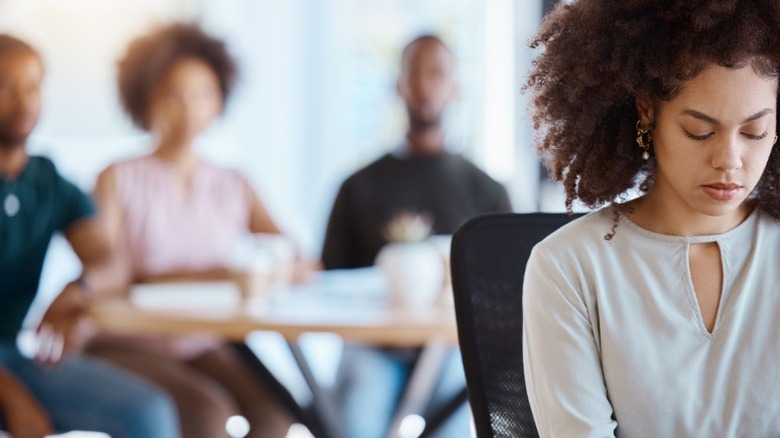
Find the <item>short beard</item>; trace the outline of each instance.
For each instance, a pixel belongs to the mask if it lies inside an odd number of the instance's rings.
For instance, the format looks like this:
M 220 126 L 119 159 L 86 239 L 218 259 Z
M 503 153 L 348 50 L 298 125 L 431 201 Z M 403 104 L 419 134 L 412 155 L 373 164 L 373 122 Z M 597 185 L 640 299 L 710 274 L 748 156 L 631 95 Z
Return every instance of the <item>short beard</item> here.
M 442 123 L 442 119 L 440 117 L 432 120 L 418 117 L 410 113 L 408 118 L 409 120 L 409 127 L 412 132 L 423 132 L 431 130 L 440 127 Z
M 30 133 L 16 135 L 8 132 L 0 128 L 0 149 L 7 150 L 11 150 L 19 147 L 23 147 L 29 137 Z

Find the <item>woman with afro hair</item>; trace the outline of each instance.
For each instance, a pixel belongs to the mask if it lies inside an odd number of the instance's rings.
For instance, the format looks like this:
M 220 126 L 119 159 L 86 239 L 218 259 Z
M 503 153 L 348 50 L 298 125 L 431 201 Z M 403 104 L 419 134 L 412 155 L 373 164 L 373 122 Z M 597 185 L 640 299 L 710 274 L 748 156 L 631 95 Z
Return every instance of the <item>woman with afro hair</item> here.
M 112 164 L 98 177 L 95 193 L 101 220 L 111 237 L 114 250 L 114 273 L 121 289 L 133 283 L 172 280 L 196 281 L 233 278 L 229 265 L 231 253 L 241 237 L 249 233 L 281 233 L 249 184 L 238 172 L 218 167 L 199 156 L 194 147 L 195 140 L 220 116 L 235 83 L 236 65 L 223 42 L 205 33 L 198 25 L 178 23 L 161 27 L 133 41 L 118 64 L 118 85 L 121 103 L 136 126 L 152 134 L 154 145 L 152 153 Z M 232 415 L 243 415 L 250 423 L 249 437 L 285 437 L 293 417 L 273 396 L 239 352 L 226 343 L 206 335 L 189 334 L 173 337 L 101 335 L 88 349 L 88 353 L 128 369 L 167 390 L 177 404 L 183 436 L 189 438 L 227 437 L 226 422 Z
M 539 134 L 538 148 L 554 180 L 563 181 L 569 210 L 575 200 L 598 210 L 570 223 L 536 246 L 528 263 L 524 285 L 524 367 L 529 399 L 539 433 L 545 437 L 672 436 L 780 436 L 780 372 L 776 369 L 780 356 L 777 316 L 780 312 L 780 189 L 780 153 L 777 148 L 778 67 L 780 63 L 780 2 L 769 0 L 576 0 L 560 4 L 547 16 L 531 47 L 544 47 L 536 59 L 526 87 L 533 93 L 534 124 Z

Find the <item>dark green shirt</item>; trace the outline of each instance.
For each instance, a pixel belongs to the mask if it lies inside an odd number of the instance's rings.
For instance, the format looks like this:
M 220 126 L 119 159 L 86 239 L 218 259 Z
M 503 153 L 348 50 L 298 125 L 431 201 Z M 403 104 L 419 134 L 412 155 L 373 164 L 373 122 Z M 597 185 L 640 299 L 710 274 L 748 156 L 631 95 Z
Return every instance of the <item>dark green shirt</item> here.
M 372 265 L 378 252 L 386 242 L 382 234 L 383 229 L 390 219 L 400 212 L 407 211 L 428 215 L 433 221 L 433 234 L 453 234 L 462 223 L 476 215 L 495 212 L 506 212 L 511 210 L 508 194 L 504 187 L 460 155 L 444 154 L 429 156 L 410 156 L 404 157 L 387 154 L 351 176 L 342 184 L 335 201 L 328 224 L 323 249 L 322 260 L 326 269 L 352 268 Z
M 14 339 L 20 330 L 23 321 L 37 292 L 44 258 L 54 232 L 66 230 L 75 221 L 95 214 L 91 199 L 74 185 L 60 176 L 51 160 L 43 157 L 30 157 L 28 164 L 16 180 L 7 180 L 0 178 L 0 340 Z M 19 200 L 19 211 L 10 218 L 3 205 L 6 198 L 12 192 Z

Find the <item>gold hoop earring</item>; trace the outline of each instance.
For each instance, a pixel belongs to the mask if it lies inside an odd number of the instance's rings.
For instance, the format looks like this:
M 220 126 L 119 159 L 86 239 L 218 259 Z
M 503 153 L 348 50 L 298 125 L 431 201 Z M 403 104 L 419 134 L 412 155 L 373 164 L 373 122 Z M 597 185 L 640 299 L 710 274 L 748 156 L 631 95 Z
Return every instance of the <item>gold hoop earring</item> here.
M 639 147 L 642 151 L 642 157 L 646 162 L 650 157 L 650 148 L 652 140 L 652 132 L 647 130 L 640 127 L 641 122 L 639 119 L 636 124 L 636 128 L 637 134 L 636 141 Z

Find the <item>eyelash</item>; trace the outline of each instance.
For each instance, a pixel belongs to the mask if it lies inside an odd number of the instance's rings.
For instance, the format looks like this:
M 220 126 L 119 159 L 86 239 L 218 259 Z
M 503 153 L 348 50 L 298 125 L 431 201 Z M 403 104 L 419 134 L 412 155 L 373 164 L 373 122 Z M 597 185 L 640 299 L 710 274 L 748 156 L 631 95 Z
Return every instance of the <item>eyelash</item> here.
M 711 137 L 714 133 L 710 133 L 702 136 L 698 136 L 691 133 L 687 131 L 685 131 L 686 136 L 694 140 L 698 141 L 702 141 L 706 140 Z M 757 136 L 754 135 L 742 134 L 751 140 L 758 141 L 763 139 L 767 137 L 769 131 L 767 131 L 762 134 Z
M 764 133 L 758 136 L 750 135 L 745 134 L 749 139 L 759 141 L 757 140 L 761 140 L 767 137 L 768 133 L 768 131 L 765 131 Z
M 707 139 L 713 135 L 713 133 L 710 133 L 702 136 L 698 136 L 691 133 L 686 130 L 685 132 L 686 136 L 694 140 L 699 141 L 703 141 Z

